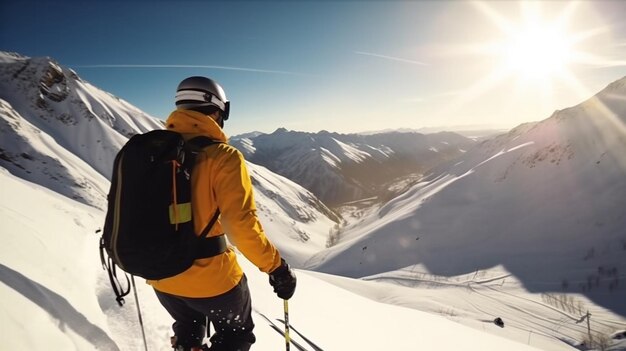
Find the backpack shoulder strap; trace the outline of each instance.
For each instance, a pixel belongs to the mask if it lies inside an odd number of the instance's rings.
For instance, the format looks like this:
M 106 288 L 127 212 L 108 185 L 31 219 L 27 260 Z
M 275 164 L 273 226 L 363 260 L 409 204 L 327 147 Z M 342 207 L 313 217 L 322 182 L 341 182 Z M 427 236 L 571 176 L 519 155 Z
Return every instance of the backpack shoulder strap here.
M 200 238 L 206 238 L 210 230 L 213 226 L 219 217 L 220 215 L 220 209 L 218 208 L 215 212 L 212 218 L 207 225 L 203 230 L 200 235 Z
M 220 144 L 224 142 L 214 140 L 205 136 L 199 136 L 190 139 L 186 142 L 191 148 L 192 152 L 198 152 L 208 146 L 216 144 Z M 207 225 L 200 234 L 200 238 L 206 238 L 210 230 L 219 218 L 220 214 L 220 209 L 218 208 L 215 212 L 213 216 Z
M 210 145 L 223 143 L 223 142 L 211 139 L 211 138 L 204 136 L 200 136 L 189 139 L 186 143 L 190 146 L 191 150 L 196 152 L 201 150 Z

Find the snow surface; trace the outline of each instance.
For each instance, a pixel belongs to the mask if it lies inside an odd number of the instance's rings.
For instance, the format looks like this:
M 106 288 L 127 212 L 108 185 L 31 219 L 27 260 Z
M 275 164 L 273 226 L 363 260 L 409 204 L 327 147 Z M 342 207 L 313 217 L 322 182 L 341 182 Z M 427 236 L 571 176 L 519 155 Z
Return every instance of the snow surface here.
M 119 308 L 115 302 L 106 275 L 101 269 L 97 252 L 98 238 L 93 232 L 101 223 L 104 212 L 79 203 L 2 171 L 0 175 L 3 195 L 0 199 L 0 229 L 3 245 L 0 249 L 2 260 L 0 267 L 1 321 L 4 336 L 3 347 L 9 350 L 37 349 L 58 350 L 144 350 L 133 297 L 129 295 L 125 307 Z M 462 349 L 489 350 L 531 350 L 535 348 L 458 324 L 443 317 L 413 309 L 376 302 L 327 282 L 317 274 L 298 270 L 298 286 L 296 296 L 290 300 L 290 319 L 293 326 L 325 350 L 379 350 L 391 347 L 404 350 L 439 349 L 455 350 Z M 284 340 L 258 313 L 264 314 L 274 321 L 282 317 L 282 303 L 272 292 L 265 275 L 240 256 L 251 285 L 257 340 L 254 350 L 278 350 L 284 348 Z M 148 287 L 138 279 L 136 283 L 150 350 L 169 350 L 170 319 Z M 301 339 L 292 331 L 293 340 L 303 343 Z M 485 328 L 496 329 L 496 325 L 485 323 Z M 351 280 L 357 287 L 361 282 Z

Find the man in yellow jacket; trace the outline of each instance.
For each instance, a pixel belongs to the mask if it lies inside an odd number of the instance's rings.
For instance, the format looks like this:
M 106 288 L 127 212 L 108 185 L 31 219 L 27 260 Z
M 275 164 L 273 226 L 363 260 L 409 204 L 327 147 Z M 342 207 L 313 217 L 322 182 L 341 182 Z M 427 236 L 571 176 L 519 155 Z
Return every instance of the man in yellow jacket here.
M 166 122 L 167 129 L 181 133 L 186 140 L 199 136 L 205 136 L 220 143 L 205 147 L 197 157 L 191 176 L 192 186 L 192 207 L 195 231 L 199 234 L 210 221 L 218 209 L 221 215 L 209 233 L 209 237 L 225 234 L 231 243 L 248 259 L 262 271 L 268 273 L 270 283 L 280 298 L 289 299 L 295 291 L 296 277 L 276 248 L 267 238 L 256 214 L 256 209 L 251 182 L 243 156 L 238 150 L 226 143 L 227 139 L 222 129 L 224 121 L 229 117 L 230 103 L 220 85 L 209 78 L 196 76 L 185 79 L 178 86 L 176 96 L 176 110 L 172 112 Z M 190 268 L 180 274 L 160 280 L 148 280 L 156 292 L 158 299 L 174 319 L 172 345 L 176 351 L 193 351 L 207 349 L 201 344 L 206 332 L 206 318 L 214 325 L 215 333 L 211 338 L 211 351 L 248 351 L 255 340 L 251 313 L 251 300 L 246 278 L 238 262 L 233 248 L 229 247 L 225 252 L 216 256 L 196 260 Z

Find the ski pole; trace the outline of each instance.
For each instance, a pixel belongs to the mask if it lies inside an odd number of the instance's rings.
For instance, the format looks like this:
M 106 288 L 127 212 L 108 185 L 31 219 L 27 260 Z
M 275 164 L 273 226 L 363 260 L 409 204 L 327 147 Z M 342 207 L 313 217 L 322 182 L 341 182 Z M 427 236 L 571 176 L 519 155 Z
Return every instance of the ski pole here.
M 289 322 L 288 299 L 287 301 L 285 298 L 284 303 L 284 313 L 285 327 L 285 331 L 284 336 L 285 334 L 286 351 L 290 351 L 290 339 L 289 330 L 290 332 L 289 323 Z
M 131 280 L 135 298 L 138 314 L 139 323 L 141 328 L 143 339 L 145 351 L 148 351 L 147 341 L 146 338 L 145 331 L 142 318 L 137 291 L 135 284 L 134 277 L 135 276 L 131 275 Z

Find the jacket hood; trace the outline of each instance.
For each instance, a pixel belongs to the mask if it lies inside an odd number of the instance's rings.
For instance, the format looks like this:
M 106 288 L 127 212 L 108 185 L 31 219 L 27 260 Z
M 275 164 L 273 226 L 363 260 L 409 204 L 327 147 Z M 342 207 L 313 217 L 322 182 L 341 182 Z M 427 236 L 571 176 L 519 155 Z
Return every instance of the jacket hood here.
M 176 110 L 171 113 L 166 121 L 166 129 L 185 134 L 190 134 L 190 137 L 195 137 L 200 135 L 207 136 L 214 140 L 222 142 L 227 142 L 227 137 L 217 123 L 211 118 L 199 112 L 188 110 Z

